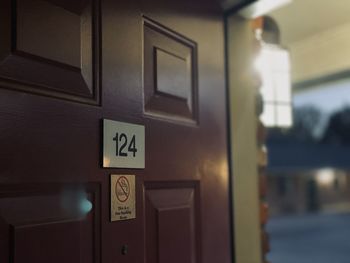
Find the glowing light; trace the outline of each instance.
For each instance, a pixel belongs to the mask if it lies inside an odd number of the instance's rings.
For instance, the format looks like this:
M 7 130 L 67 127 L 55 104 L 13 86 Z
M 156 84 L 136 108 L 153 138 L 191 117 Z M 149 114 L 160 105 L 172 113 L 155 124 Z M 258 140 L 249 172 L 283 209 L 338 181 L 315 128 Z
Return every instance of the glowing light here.
M 264 44 L 260 53 L 254 64 L 257 71 L 261 74 L 262 84 L 261 91 L 264 103 L 264 110 L 260 120 L 268 127 L 290 127 L 292 124 L 292 107 L 291 102 L 292 98 L 291 93 L 290 66 L 289 52 L 286 50 L 276 45 Z
M 105 167 L 109 167 L 110 165 L 110 159 L 107 157 L 103 157 L 103 166 Z
M 317 182 L 321 185 L 327 186 L 332 184 L 334 181 L 336 177 L 335 172 L 333 169 L 322 169 L 317 172 L 316 177 Z
M 256 18 L 263 15 L 292 2 L 292 0 L 258 0 L 260 1 L 255 1 L 255 2 L 242 9 L 239 13 L 242 16 L 249 19 Z
M 84 189 L 79 187 L 76 188 L 72 187 L 74 188 L 69 188 L 65 189 L 61 196 L 61 205 L 66 214 L 72 217 L 84 217 L 92 210 L 93 206 L 92 202 L 88 200 L 88 196 L 87 192 L 84 191 Z
M 87 214 L 91 211 L 93 206 L 91 202 L 89 200 L 85 199 L 83 199 L 82 201 L 81 199 L 80 205 L 81 213 L 83 214 Z

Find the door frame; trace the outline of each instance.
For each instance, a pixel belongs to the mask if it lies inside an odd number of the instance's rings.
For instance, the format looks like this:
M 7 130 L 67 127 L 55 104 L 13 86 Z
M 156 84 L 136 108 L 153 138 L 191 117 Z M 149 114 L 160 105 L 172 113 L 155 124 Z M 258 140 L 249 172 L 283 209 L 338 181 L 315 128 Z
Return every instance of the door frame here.
M 230 160 L 231 196 L 231 209 L 232 213 L 234 262 L 239 263 L 260 263 L 263 261 L 261 236 L 260 217 L 259 182 L 257 165 L 258 161 L 257 156 L 257 128 L 256 105 L 256 90 L 251 72 L 252 63 L 254 55 L 254 36 L 251 21 L 240 16 L 235 12 L 230 14 L 226 15 L 225 21 L 226 47 L 226 76 L 227 80 L 228 128 Z

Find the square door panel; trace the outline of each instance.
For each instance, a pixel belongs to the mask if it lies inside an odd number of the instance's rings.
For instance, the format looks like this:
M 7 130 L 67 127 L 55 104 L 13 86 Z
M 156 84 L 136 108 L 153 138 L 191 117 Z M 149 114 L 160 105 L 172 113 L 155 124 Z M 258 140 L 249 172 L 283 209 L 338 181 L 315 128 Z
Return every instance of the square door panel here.
M 81 68 L 81 15 L 75 12 L 71 9 L 66 9 L 61 6 L 51 2 L 43 0 L 17 0 L 17 49 L 23 52 L 78 68 Z
M 99 0 L 79 0 L 75 1 L 59 0 L 5 0 L 0 3 L 0 38 L 4 40 L 0 47 L 0 87 L 14 89 L 92 104 L 98 104 L 100 95 L 98 82 L 99 68 L 99 54 L 98 50 L 99 36 Z
M 198 113 L 197 106 L 198 102 L 197 89 L 197 48 L 196 43 L 176 32 L 175 32 L 148 18 L 144 18 L 144 109 L 146 115 L 166 119 L 184 121 L 196 123 L 198 118 Z
M 162 50 L 156 47 L 155 51 L 156 61 L 155 60 L 156 66 L 156 92 L 158 95 L 169 96 L 173 96 L 179 100 L 183 100 L 185 101 L 192 96 L 191 91 L 191 65 L 187 59 L 180 57 Z
M 158 226 L 159 254 L 159 262 L 177 262 L 190 263 L 195 262 L 195 256 L 192 251 L 194 248 L 194 237 L 195 233 L 194 228 L 193 216 L 190 205 L 177 208 L 176 207 L 163 209 L 160 208 L 157 212 Z
M 99 185 L 91 184 L 83 187 L 70 187 L 68 192 L 66 186 L 46 185 L 42 187 L 24 186 L 13 186 L 0 188 L 0 229 L 2 234 L 0 237 L 0 262 L 25 263 L 25 262 L 48 263 L 58 263 L 62 262 L 73 263 L 87 263 L 100 262 L 99 247 L 100 242 L 99 223 L 100 218 L 99 195 Z
M 147 184 L 145 188 L 145 206 L 146 220 L 145 224 L 146 234 L 146 261 L 154 263 L 192 263 L 199 262 L 200 251 L 199 236 L 200 232 L 199 221 L 199 210 L 197 184 L 188 183 L 165 183 Z

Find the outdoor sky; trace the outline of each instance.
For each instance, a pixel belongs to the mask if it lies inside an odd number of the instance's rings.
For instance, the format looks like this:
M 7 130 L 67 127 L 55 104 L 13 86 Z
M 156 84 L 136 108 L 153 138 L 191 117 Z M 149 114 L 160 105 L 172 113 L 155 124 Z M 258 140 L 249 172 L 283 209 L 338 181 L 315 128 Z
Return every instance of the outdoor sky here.
M 312 105 L 318 108 L 324 112 L 329 114 L 340 109 L 347 105 L 350 106 L 350 76 L 349 78 L 340 80 L 335 82 L 321 84 L 305 91 L 295 93 L 293 99 L 295 108 L 296 107 L 304 106 L 308 105 Z

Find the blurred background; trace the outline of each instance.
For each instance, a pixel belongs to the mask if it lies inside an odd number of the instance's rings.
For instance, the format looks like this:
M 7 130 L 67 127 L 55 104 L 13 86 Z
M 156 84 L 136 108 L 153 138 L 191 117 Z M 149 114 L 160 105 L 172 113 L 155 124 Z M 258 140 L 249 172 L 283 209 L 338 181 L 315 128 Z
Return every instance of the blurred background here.
M 270 219 L 267 227 L 270 235 L 271 251 L 268 259 L 273 263 L 321 263 L 325 262 L 346 263 L 350 262 L 350 49 L 350 0 L 331 1 L 327 0 L 295 0 L 264 18 L 264 29 L 261 36 L 263 45 L 262 51 L 256 62 L 257 69 L 261 72 L 263 81 L 262 95 L 264 106 L 264 112 L 261 119 L 268 128 L 269 167 L 268 172 L 268 194 L 267 198 L 270 208 Z

